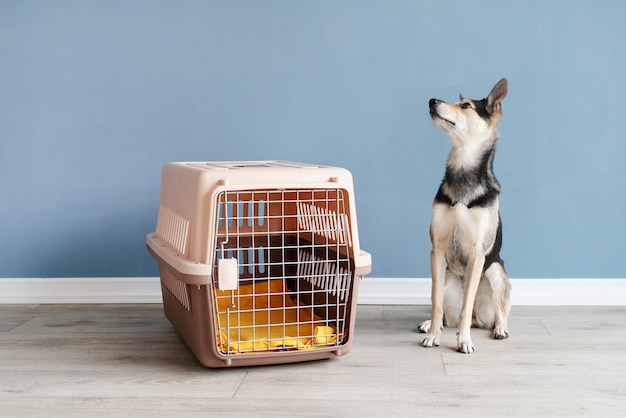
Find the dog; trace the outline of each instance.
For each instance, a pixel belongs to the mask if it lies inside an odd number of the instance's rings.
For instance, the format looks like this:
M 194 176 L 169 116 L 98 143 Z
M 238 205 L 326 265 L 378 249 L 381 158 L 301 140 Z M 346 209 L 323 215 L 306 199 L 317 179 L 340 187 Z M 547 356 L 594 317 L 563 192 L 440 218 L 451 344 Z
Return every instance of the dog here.
M 445 174 L 433 202 L 430 235 L 432 246 L 430 261 L 432 280 L 432 304 L 431 319 L 418 324 L 418 331 L 427 334 L 421 343 L 425 347 L 439 346 L 444 323 L 447 327 L 457 327 L 457 351 L 468 354 L 476 351 L 469 332 L 472 326 L 492 330 L 495 339 L 505 339 L 509 337 L 507 322 L 510 309 L 510 297 L 511 285 L 499 254 L 502 243 L 502 224 L 499 212 L 499 195 L 501 187 L 493 172 L 493 163 L 499 135 L 496 126 L 502 115 L 501 104 L 508 91 L 508 82 L 505 77 L 495 84 L 488 96 L 481 100 L 466 99 L 460 94 L 460 102 L 449 103 L 436 99 L 429 99 L 430 115 L 435 125 L 450 137 L 452 146 L 446 165 Z

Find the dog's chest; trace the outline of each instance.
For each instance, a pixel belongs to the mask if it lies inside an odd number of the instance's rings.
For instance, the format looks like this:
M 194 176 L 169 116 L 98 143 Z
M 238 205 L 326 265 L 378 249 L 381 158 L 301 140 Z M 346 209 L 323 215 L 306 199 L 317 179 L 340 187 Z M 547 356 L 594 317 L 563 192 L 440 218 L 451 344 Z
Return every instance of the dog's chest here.
M 464 266 L 467 261 L 467 254 L 471 253 L 473 244 L 476 240 L 477 231 L 474 231 L 466 226 L 470 223 L 470 211 L 464 204 L 456 204 L 449 212 L 450 219 L 448 220 L 452 225 L 452 234 L 446 252 L 446 257 L 449 264 L 459 266 Z
M 440 242 L 447 243 L 445 249 L 448 265 L 455 270 L 464 271 L 468 258 L 477 253 L 485 254 L 492 246 L 496 236 L 497 224 L 497 205 L 489 207 L 475 207 L 469 208 L 461 203 L 453 206 L 440 205 L 441 209 L 433 218 L 432 229 L 433 237 Z

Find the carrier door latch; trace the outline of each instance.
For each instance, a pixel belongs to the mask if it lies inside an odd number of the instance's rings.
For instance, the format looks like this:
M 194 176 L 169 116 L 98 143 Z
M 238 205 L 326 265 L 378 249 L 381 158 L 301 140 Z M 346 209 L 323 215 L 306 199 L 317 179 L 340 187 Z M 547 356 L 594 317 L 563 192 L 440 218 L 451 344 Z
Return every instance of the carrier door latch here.
M 220 291 L 237 290 L 238 286 L 238 260 L 235 258 L 226 258 L 217 260 L 218 266 L 218 287 Z

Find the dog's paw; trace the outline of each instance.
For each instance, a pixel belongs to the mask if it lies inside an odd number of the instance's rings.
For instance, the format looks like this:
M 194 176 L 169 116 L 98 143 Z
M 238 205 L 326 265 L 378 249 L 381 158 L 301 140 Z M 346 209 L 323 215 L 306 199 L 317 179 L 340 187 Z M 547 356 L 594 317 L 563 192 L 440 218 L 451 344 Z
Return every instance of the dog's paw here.
M 475 351 L 473 343 L 470 336 L 469 330 L 463 331 L 465 330 L 460 329 L 457 334 L 457 351 L 461 353 L 469 354 Z
M 475 351 L 474 344 L 470 341 L 466 341 L 468 342 L 463 342 L 458 344 L 458 348 L 457 350 L 459 353 L 470 354 Z
M 418 324 L 418 332 L 423 333 L 427 333 L 430 331 L 431 321 L 432 320 L 426 320 Z
M 507 330 L 503 328 L 497 327 L 493 329 L 493 332 L 494 338 L 500 340 L 505 339 L 509 337 L 509 334 Z
M 421 344 L 425 347 L 435 347 L 440 345 L 440 335 L 436 335 L 429 333 L 424 339 Z

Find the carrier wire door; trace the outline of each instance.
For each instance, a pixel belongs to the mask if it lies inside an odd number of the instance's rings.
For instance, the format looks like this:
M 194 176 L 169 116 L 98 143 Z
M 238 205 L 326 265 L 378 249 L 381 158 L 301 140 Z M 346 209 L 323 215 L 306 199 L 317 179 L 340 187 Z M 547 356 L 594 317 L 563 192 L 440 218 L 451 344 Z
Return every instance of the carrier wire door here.
M 346 319 L 352 281 L 352 264 L 350 260 L 350 238 L 345 211 L 345 193 L 339 189 L 271 191 L 270 190 L 222 192 L 219 197 L 215 259 L 217 281 L 214 285 L 216 326 L 220 336 L 220 348 L 223 354 L 237 354 L 272 351 L 308 350 L 317 348 L 342 345 L 347 334 Z M 237 260 L 237 287 L 230 290 L 233 279 L 220 277 L 220 263 L 224 260 Z

